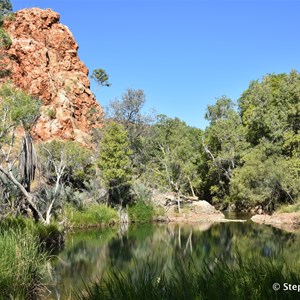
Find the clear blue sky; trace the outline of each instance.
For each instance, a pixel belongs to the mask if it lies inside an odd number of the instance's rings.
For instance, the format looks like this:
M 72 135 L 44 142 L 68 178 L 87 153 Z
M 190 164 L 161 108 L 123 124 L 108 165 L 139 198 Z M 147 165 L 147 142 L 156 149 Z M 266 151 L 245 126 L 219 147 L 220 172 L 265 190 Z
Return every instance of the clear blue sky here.
M 126 88 L 143 89 L 146 95 L 148 108 L 155 107 L 158 112 L 173 117 L 177 116 L 192 126 L 203 128 L 207 125 L 204 116 L 207 105 L 214 103 L 216 98 L 225 95 L 236 101 L 252 79 L 259 79 L 267 73 L 288 72 L 292 69 L 300 70 L 300 1 L 276 0 L 241 0 L 237 1 L 223 0 L 198 1 L 178 0 L 142 0 L 138 1 L 116 0 L 11 0 L 14 10 L 30 7 L 51 8 L 61 14 L 61 23 L 69 27 L 80 47 L 79 52 L 80 58 L 90 70 L 97 68 L 104 68 L 110 76 L 111 87 L 97 90 L 97 99 L 101 105 L 106 105 L 111 99 L 120 98 Z M 92 83 L 92 89 L 96 88 Z

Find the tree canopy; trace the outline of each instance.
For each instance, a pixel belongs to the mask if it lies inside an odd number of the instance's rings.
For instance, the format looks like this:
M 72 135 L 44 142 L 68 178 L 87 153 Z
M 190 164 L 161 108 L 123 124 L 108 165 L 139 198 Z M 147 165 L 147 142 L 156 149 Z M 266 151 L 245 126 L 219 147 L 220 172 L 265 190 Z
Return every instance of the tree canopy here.
M 92 80 L 93 78 L 99 86 L 104 86 L 108 87 L 112 85 L 107 81 L 109 80 L 109 76 L 108 75 L 104 69 L 99 68 L 94 70 L 93 71 L 91 76 Z
M 7 15 L 7 14 L 12 12 L 13 8 L 10 0 L 0 0 L 0 19 L 4 18 L 2 17 L 6 15 Z
M 132 154 L 129 143 L 128 134 L 122 125 L 115 122 L 111 122 L 105 125 L 102 139 L 100 145 L 100 155 L 98 160 L 98 164 L 104 184 L 111 191 L 113 199 L 122 202 L 126 199 L 132 176 L 131 161 L 130 156 Z

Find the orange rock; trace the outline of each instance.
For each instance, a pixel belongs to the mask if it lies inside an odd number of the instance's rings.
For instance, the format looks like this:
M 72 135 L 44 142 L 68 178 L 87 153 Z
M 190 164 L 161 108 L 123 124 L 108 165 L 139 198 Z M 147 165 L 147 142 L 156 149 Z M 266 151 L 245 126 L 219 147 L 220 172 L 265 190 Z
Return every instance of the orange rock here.
M 14 19 L 5 21 L 4 27 L 12 40 L 12 46 L 5 53 L 11 57 L 10 66 L 12 73 L 10 77 L 1 80 L 10 79 L 19 87 L 42 100 L 43 104 L 40 117 L 32 130 L 32 134 L 35 139 L 46 141 L 56 138 L 63 139 L 72 139 L 88 146 L 91 139 L 90 132 L 92 128 L 102 126 L 103 112 L 90 90 L 90 83 L 88 77 L 88 69 L 79 59 L 77 51 L 78 47 L 69 28 L 59 23 L 59 14 L 49 9 L 44 10 L 37 8 L 16 11 Z

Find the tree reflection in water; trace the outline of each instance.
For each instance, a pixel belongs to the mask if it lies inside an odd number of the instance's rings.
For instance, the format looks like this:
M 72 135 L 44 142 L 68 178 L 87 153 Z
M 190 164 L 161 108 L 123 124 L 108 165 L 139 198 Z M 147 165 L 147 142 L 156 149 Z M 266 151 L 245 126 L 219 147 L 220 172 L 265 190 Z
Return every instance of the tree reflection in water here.
M 59 254 L 59 258 L 53 261 L 53 275 L 62 300 L 65 292 L 68 294 L 72 287 L 83 288 L 83 279 L 87 282 L 94 281 L 102 276 L 105 270 L 115 268 L 120 271 L 134 269 L 137 264 L 145 261 L 150 258 L 158 262 L 165 271 L 172 272 L 172 268 L 184 258 L 190 258 L 199 267 L 203 265 L 204 259 L 209 266 L 217 258 L 233 264 L 238 252 L 244 257 L 251 256 L 261 257 L 266 259 L 283 257 L 287 263 L 291 265 L 300 264 L 300 234 L 289 233 L 267 226 L 255 224 L 249 221 L 244 223 L 197 224 L 192 225 L 182 224 L 143 224 L 129 226 L 128 230 L 108 229 L 102 229 L 68 234 L 66 242 L 66 248 Z

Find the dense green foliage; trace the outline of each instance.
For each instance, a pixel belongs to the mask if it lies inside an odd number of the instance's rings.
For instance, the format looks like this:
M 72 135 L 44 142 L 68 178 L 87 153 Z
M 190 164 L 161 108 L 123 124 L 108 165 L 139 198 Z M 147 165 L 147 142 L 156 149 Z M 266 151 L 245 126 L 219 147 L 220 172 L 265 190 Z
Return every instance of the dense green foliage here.
M 110 191 L 111 199 L 113 201 L 122 203 L 128 201 L 127 197 L 129 193 L 129 189 L 131 182 L 132 174 L 130 154 L 131 156 L 131 150 L 129 146 L 128 134 L 123 126 L 115 122 L 111 122 L 106 124 L 101 142 L 100 157 L 99 155 L 98 164 L 104 184 Z
M 150 134 L 145 140 L 145 144 L 148 144 L 148 160 L 143 177 L 146 183 L 150 178 L 155 187 L 169 190 L 184 194 L 194 194 L 196 189 L 200 192 L 201 177 L 197 174 L 202 157 L 201 148 L 201 130 L 194 128 L 188 126 L 177 118 L 173 119 L 160 115 L 157 121 L 153 126 Z
M 237 257 L 235 262 L 232 266 L 216 258 L 213 264 L 206 263 L 200 267 L 192 263 L 188 263 L 183 260 L 179 261 L 174 271 L 171 275 L 159 267 L 159 263 L 150 260 L 146 263 L 137 265 L 133 270 L 126 271 L 114 270 L 112 271 L 90 287 L 87 287 L 85 293 L 77 294 L 77 299 L 87 300 L 98 299 L 197 299 L 251 299 L 255 300 L 264 299 L 295 299 L 297 291 L 274 291 L 271 286 L 276 282 L 299 282 L 299 273 L 295 270 L 287 266 L 283 261 L 261 260 L 258 263 L 258 257 L 252 257 L 245 259 Z
M 206 155 L 205 169 L 207 173 L 203 176 L 205 194 L 225 207 L 230 202 L 235 203 L 238 208 L 249 208 L 260 204 L 265 210 L 272 211 L 282 203 L 294 203 L 300 200 L 300 170 L 299 149 L 300 83 L 300 76 L 295 70 L 288 74 L 268 74 L 260 81 L 251 82 L 248 89 L 244 92 L 238 101 L 238 110 L 234 110 L 234 103 L 225 97 L 220 98 L 214 106 L 209 106 L 206 116 L 211 125 L 205 130 L 203 144 Z
M 205 161 L 203 165 L 205 172 L 202 172 L 204 183 L 204 188 L 205 194 L 217 201 L 221 199 L 226 201 L 233 170 L 240 164 L 240 158 L 247 146 L 244 134 L 244 129 L 241 123 L 240 117 L 234 108 L 234 103 L 229 98 L 222 96 L 224 97 L 218 99 L 215 105 L 208 106 L 206 118 L 210 122 L 210 126 L 206 128 L 202 142 L 203 147 L 203 151 L 205 154 Z
M 27 93 L 15 88 L 12 83 L 6 83 L 1 85 L 0 94 L 1 99 L 2 99 L 0 107 L 0 116 L 1 120 L 0 135 L 1 137 L 8 133 L 11 128 L 14 128 L 19 125 L 22 125 L 26 130 L 29 129 L 36 120 L 39 114 L 39 110 L 41 106 L 41 102 L 35 99 Z
M 300 200 L 300 156 L 299 136 L 300 118 L 300 76 L 295 70 L 288 74 L 268 74 L 261 80 L 251 82 L 248 88 L 236 103 L 225 96 L 218 98 L 215 104 L 208 106 L 205 116 L 210 125 L 204 131 L 188 126 L 177 118 L 169 118 L 160 114 L 155 120 L 147 117 L 143 110 L 145 96 L 142 90 L 127 90 L 120 100 L 111 101 L 109 108 L 109 119 L 123 125 L 128 134 L 130 154 L 126 156 L 126 173 L 131 175 L 134 183 L 137 179 L 149 189 L 156 189 L 175 192 L 178 196 L 183 195 L 197 196 L 209 200 L 223 208 L 233 203 L 237 209 L 250 209 L 257 206 L 271 212 L 283 203 L 295 203 Z M 116 159 L 114 151 L 105 149 L 104 154 L 116 163 L 120 158 Z M 102 164 L 98 165 L 105 179 L 108 163 L 102 159 Z M 118 172 L 119 166 L 115 166 L 110 162 L 109 172 Z M 111 143 L 103 134 L 101 143 Z
M 208 106 L 205 117 L 209 121 L 209 125 L 204 131 L 191 127 L 177 118 L 170 118 L 164 115 L 153 116 L 143 111 L 146 100 L 143 90 L 128 89 L 121 98 L 110 102 L 104 127 L 98 131 L 97 145 L 91 150 L 71 141 L 64 142 L 56 140 L 46 143 L 40 143 L 36 159 L 29 132 L 39 116 L 40 102 L 14 87 L 11 83 L 6 83 L 1 86 L 0 93 L 1 100 L 0 113 L 1 124 L 0 129 L 1 149 L 6 159 L 0 163 L 0 190 L 3 200 L 4 212 L 15 215 L 26 214 L 49 225 L 52 217 L 62 222 L 62 211 L 67 202 L 80 210 L 102 203 L 125 208 L 128 203 L 131 220 L 150 220 L 154 214 L 151 199 L 154 191 L 173 192 L 177 198 L 197 197 L 208 200 L 224 209 L 233 204 L 237 210 L 248 210 L 258 206 L 267 211 L 272 211 L 284 204 L 292 204 L 296 210 L 300 199 L 300 102 L 300 74 L 293 70 L 290 74 L 268 74 L 260 81 L 253 81 L 236 103 L 225 96 L 218 98 L 215 104 Z M 19 155 L 15 145 L 15 131 L 18 126 L 22 126 L 27 134 Z M 39 182 L 34 181 L 34 173 L 38 164 L 41 177 Z M 29 145 L 33 156 L 29 163 L 23 160 L 29 155 Z M 31 185 L 35 186 L 35 193 L 31 193 Z M 27 171 L 31 168 L 29 173 L 21 170 L 26 165 Z M 23 180 L 26 173 L 31 180 Z
M 268 206 L 272 209 L 279 203 L 286 202 L 292 203 L 299 201 L 300 191 L 299 187 L 300 173 L 299 141 L 300 117 L 300 74 L 293 70 L 290 74 L 270 75 L 265 76 L 261 82 L 256 81 L 251 83 L 249 87 L 243 94 L 239 100 L 239 105 L 246 138 L 250 145 L 246 153 L 242 158 L 243 167 L 235 172 L 232 185 L 233 198 L 237 201 L 243 200 L 252 203 L 262 203 Z
M 100 68 L 98 69 L 93 70 L 91 77 L 91 78 L 95 80 L 97 84 L 99 84 L 101 86 L 105 86 L 109 87 L 111 84 L 108 82 L 109 78 L 109 77 L 105 70 L 104 70 Z
M 129 220 L 132 222 L 139 222 L 144 223 L 151 222 L 153 218 L 154 213 L 154 209 L 152 205 L 146 202 L 142 201 L 137 201 L 136 203 L 128 208 Z

